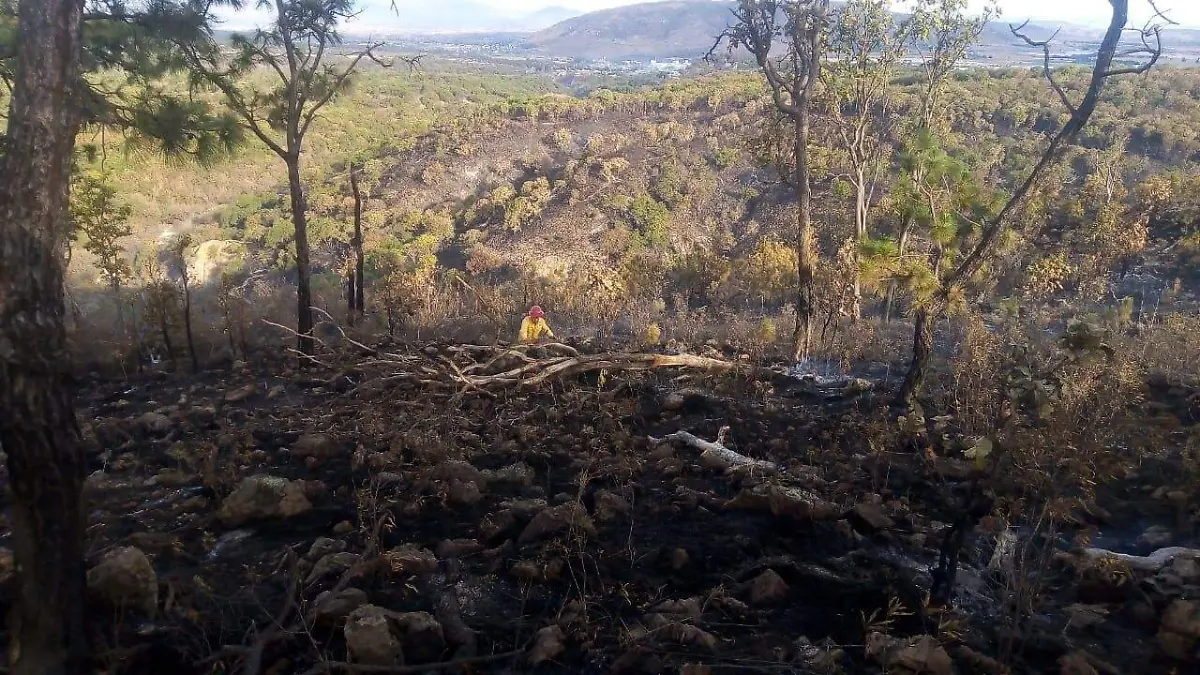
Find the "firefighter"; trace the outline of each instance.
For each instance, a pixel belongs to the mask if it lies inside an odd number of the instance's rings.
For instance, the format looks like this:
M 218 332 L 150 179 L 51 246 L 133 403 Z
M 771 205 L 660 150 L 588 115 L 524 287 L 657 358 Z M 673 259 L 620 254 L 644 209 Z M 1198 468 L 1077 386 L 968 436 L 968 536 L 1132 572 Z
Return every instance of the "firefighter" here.
M 523 344 L 536 344 L 544 338 L 555 338 L 545 318 L 545 313 L 540 306 L 534 305 L 528 312 L 523 319 L 519 330 L 518 341 Z

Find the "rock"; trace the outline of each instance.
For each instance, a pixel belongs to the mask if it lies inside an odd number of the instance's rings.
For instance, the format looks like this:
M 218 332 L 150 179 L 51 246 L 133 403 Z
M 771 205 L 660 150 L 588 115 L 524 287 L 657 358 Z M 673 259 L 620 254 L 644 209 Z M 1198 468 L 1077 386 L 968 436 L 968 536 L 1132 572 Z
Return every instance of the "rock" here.
M 686 549 L 680 548 L 675 548 L 670 555 L 670 565 L 672 569 L 677 571 L 682 569 L 690 563 L 690 557 Z
M 452 504 L 467 506 L 473 505 L 482 500 L 483 495 L 478 484 L 474 482 L 464 482 L 452 479 L 447 490 L 447 500 Z
M 674 411 L 681 410 L 685 404 L 685 397 L 681 394 L 677 392 L 673 392 L 664 397 L 662 404 L 663 410 Z
M 294 456 L 306 458 L 311 457 L 320 459 L 332 457 L 340 453 L 338 445 L 328 434 L 307 434 L 300 437 L 289 449 Z
M 319 537 L 313 543 L 305 556 L 306 560 L 314 561 L 318 560 L 331 553 L 343 552 L 346 548 L 346 543 L 341 541 L 325 537 Z
M 135 427 L 147 434 L 159 436 L 165 435 L 170 432 L 173 427 L 173 422 L 165 415 L 154 412 L 147 412 L 136 419 L 134 423 Z
M 1071 605 L 1065 609 L 1070 617 L 1068 626 L 1078 629 L 1082 629 L 1103 623 L 1109 617 L 1109 610 L 1102 605 L 1088 605 L 1076 603 Z
M 1171 545 L 1174 539 L 1174 534 L 1167 528 L 1161 525 L 1155 525 L 1146 529 L 1138 538 L 1136 542 L 1138 546 L 1151 550 L 1155 550 L 1166 547 Z
M 247 522 L 278 517 L 291 517 L 309 511 L 312 507 L 304 493 L 305 485 L 301 482 L 296 482 L 270 475 L 254 475 L 244 479 L 233 492 L 222 503 L 217 515 L 223 523 L 229 526 L 238 526 Z
M 377 606 L 368 604 L 359 607 L 351 612 L 344 627 L 344 634 L 349 652 L 355 662 L 371 665 L 393 665 L 402 652 L 401 643 L 392 632 L 389 620 L 389 611 Z
M 852 508 L 847 517 L 858 531 L 868 533 L 872 533 L 889 529 L 894 526 L 894 521 L 882 512 L 880 505 L 864 502 L 860 502 Z
M 466 483 L 476 483 L 481 489 L 488 484 L 483 473 L 471 464 L 462 461 L 450 460 L 441 463 L 433 469 L 430 475 L 434 480 L 446 482 L 455 481 Z
M 368 596 L 364 591 L 351 587 L 339 591 L 336 595 L 327 590 L 317 595 L 310 613 L 310 620 L 316 623 L 337 623 L 345 619 L 353 612 L 368 603 Z
M 535 666 L 558 657 L 565 652 L 565 634 L 561 627 L 554 625 L 541 628 L 535 635 L 534 644 L 527 656 L 527 660 L 531 665 Z
M 275 385 L 268 391 L 266 396 L 268 400 L 275 400 L 281 396 L 285 393 L 285 389 L 283 385 Z
M 228 392 L 224 395 L 224 402 L 228 404 L 234 404 L 242 402 L 253 396 L 257 391 L 257 386 L 254 384 L 249 384 L 245 386 Z
M 405 544 L 387 551 L 384 556 L 394 573 L 423 574 L 438 571 L 438 558 L 431 552 L 415 544 Z
M 335 525 L 333 529 L 333 534 L 342 535 L 348 534 L 354 531 L 354 525 L 348 520 L 343 520 Z
M 87 586 L 90 592 L 116 607 L 135 609 L 147 618 L 154 618 L 157 611 L 158 593 L 157 576 L 151 562 L 144 552 L 135 547 L 121 547 L 109 551 L 98 564 L 87 572 Z
M 188 264 L 193 279 L 197 286 L 202 286 L 213 280 L 219 279 L 222 273 L 226 271 L 233 271 L 243 263 L 247 254 L 247 247 L 245 243 L 235 240 L 219 240 L 215 239 L 200 242 L 192 254 Z
M 796 487 L 787 487 L 774 484 L 767 484 L 744 489 L 725 504 L 726 508 L 760 511 L 767 511 L 778 517 L 787 517 L 801 521 L 827 520 L 838 516 L 839 512 L 833 505 L 812 492 Z
M 1079 651 L 1075 651 L 1064 655 L 1059 659 L 1060 675 L 1099 675 L 1097 670 L 1090 663 L 1086 653 Z
M 1175 600 L 1164 613 L 1157 638 L 1161 649 L 1170 657 L 1181 660 L 1189 660 L 1195 657 L 1197 644 L 1200 639 L 1200 601 Z
M 628 501 L 619 495 L 607 490 L 599 490 L 595 496 L 595 516 L 602 522 L 607 522 L 615 520 L 619 517 L 626 516 L 631 512 L 632 508 Z
M 426 612 L 417 611 L 390 615 L 391 620 L 401 633 L 404 654 L 408 663 L 425 663 L 441 661 L 446 645 L 443 627 L 433 616 Z
M 749 584 L 749 599 L 752 604 L 762 606 L 778 602 L 786 598 L 790 592 L 790 588 L 778 573 L 769 569 L 756 576 Z
M 544 539 L 566 531 L 588 535 L 595 535 L 595 528 L 585 509 L 577 502 L 569 502 L 547 509 L 538 513 L 522 532 L 518 538 L 518 544 L 526 544 Z
M 911 639 L 902 639 L 888 636 L 878 632 L 873 632 L 866 638 L 866 654 L 868 658 L 878 663 L 890 672 L 932 675 L 953 675 L 953 664 L 948 653 L 932 636 L 924 635 Z
M 515 528 L 517 524 L 517 519 L 515 514 L 510 508 L 505 510 L 486 516 L 479 526 L 479 535 L 482 540 L 488 542 L 492 542 L 500 536 Z
M 438 559 L 457 558 L 479 552 L 483 550 L 484 546 L 474 539 L 457 539 L 455 540 L 445 540 L 440 543 L 435 552 Z
M 536 475 L 534 469 L 523 462 L 519 462 L 494 471 L 483 471 L 483 475 L 488 484 L 496 483 L 527 487 L 533 485 Z
M 325 555 L 317 561 L 306 579 L 305 583 L 310 584 L 329 574 L 343 572 L 358 563 L 361 559 L 361 555 L 351 552 L 339 552 Z
M 520 581 L 527 582 L 539 582 L 543 581 L 545 576 L 540 566 L 535 562 L 527 560 L 522 560 L 514 564 L 509 570 L 509 574 Z

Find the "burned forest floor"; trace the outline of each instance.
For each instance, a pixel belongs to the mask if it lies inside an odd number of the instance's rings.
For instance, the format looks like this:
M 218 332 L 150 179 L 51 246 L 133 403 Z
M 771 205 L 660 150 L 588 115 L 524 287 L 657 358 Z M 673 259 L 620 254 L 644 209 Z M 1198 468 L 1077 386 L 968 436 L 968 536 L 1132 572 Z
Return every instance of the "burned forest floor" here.
M 1173 419 L 1165 447 L 1059 514 L 1054 530 L 980 514 L 965 537 L 950 606 L 930 603 L 931 577 L 973 471 L 963 454 L 902 442 L 886 388 L 852 383 L 834 390 L 693 369 L 595 367 L 529 387 L 516 380 L 469 387 L 460 345 L 392 347 L 393 359 L 349 352 L 303 368 L 279 355 L 195 374 L 153 373 L 122 379 L 85 380 L 76 398 L 92 472 L 87 481 L 90 614 L 98 673 L 409 673 L 414 672 L 566 674 L 707 673 L 1196 673 L 1200 622 L 1200 559 L 1195 554 L 1198 502 L 1182 458 L 1198 427 L 1174 406 L 1195 393 L 1172 389 L 1144 412 L 1148 427 Z M 735 460 L 674 437 L 681 430 L 723 445 Z M 11 553 L 4 556 L 4 604 L 13 597 Z M 438 363 L 457 372 L 448 386 L 430 376 Z M 712 358 L 738 362 L 739 355 L 710 348 Z M 1131 557 L 1096 556 L 1090 545 Z

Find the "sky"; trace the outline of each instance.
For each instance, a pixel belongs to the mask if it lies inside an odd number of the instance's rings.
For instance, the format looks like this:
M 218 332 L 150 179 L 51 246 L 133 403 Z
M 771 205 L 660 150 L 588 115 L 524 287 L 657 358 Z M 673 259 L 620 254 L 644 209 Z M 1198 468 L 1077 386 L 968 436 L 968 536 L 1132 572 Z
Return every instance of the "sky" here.
M 1108 0 L 999 0 L 1003 20 L 1010 21 L 1022 21 L 1028 18 L 1043 20 L 1060 21 L 1089 26 L 1106 26 L 1110 17 L 1110 6 Z M 475 0 L 513 14 L 524 14 L 549 6 L 560 6 L 582 11 L 589 11 L 646 1 L 642 0 Z M 1200 0 L 1157 0 L 1158 6 L 1169 14 L 1171 18 L 1186 27 L 1200 28 Z M 1147 0 L 1130 0 L 1131 25 L 1140 25 L 1149 15 L 1149 5 Z M 391 0 L 360 0 L 360 5 L 388 7 Z M 975 8 L 982 7 L 986 0 L 969 0 Z M 897 6 L 905 3 L 896 1 Z

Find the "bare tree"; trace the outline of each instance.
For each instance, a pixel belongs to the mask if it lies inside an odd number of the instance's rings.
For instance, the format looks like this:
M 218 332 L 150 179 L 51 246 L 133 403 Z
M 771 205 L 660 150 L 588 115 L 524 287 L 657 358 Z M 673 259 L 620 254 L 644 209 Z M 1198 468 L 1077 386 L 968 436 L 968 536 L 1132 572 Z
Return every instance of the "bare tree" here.
M 12 672 L 18 675 L 73 675 L 83 672 L 88 652 L 84 621 L 85 587 L 84 545 L 85 521 L 82 494 L 85 464 L 69 378 L 64 319 L 64 253 L 69 234 L 69 183 L 74 144 L 80 117 L 73 104 L 80 67 L 83 0 L 21 0 L 18 11 L 16 64 L 11 76 L 12 96 L 0 158 L 0 444 L 7 454 L 13 497 L 11 516 L 17 579 L 11 638 L 16 646 Z
M 785 170 L 780 174 L 796 192 L 797 260 L 798 280 L 796 298 L 797 323 L 793 337 L 793 357 L 799 361 L 810 355 L 815 309 L 815 272 L 819 255 L 816 246 L 816 236 L 811 217 L 811 185 L 808 161 L 808 148 L 813 90 L 818 81 L 825 49 L 825 36 L 830 0 L 741 0 L 733 12 L 735 23 L 721 34 L 708 55 L 710 59 L 723 42 L 731 53 L 743 48 L 750 53 L 765 76 L 777 112 L 791 121 L 793 165 L 790 177 Z
M 226 60 L 215 40 L 199 48 L 193 43 L 180 44 L 198 83 L 214 87 L 223 94 L 226 103 L 253 135 L 284 161 L 287 168 L 291 211 L 294 231 L 297 277 L 297 321 L 298 347 L 302 354 L 311 355 L 314 351 L 310 253 L 307 226 L 307 204 L 301 176 L 301 157 L 305 137 L 322 109 L 349 85 L 351 78 L 364 58 L 386 66 L 374 54 L 381 41 L 343 55 L 340 67 L 329 63 L 340 56 L 335 53 L 342 44 L 337 24 L 356 15 L 356 0 L 326 0 L 316 3 L 305 0 L 264 0 L 258 5 L 274 9 L 271 25 L 248 36 L 236 35 L 233 40 L 234 56 Z M 260 91 L 243 78 L 247 73 L 261 67 L 276 76 L 272 88 Z
M 1096 59 L 1087 87 L 1077 104 L 1058 81 L 1051 67 L 1050 46 L 1053 37 L 1040 41 L 1029 38 L 1023 31 L 1028 22 L 1019 26 L 1010 26 L 1012 33 L 1032 46 L 1040 47 L 1044 53 L 1044 76 L 1070 115 L 1068 120 L 1054 136 L 1033 169 L 997 214 L 982 225 L 979 239 L 954 268 L 939 279 L 939 287 L 929 302 L 916 311 L 913 350 L 909 368 L 898 395 L 899 402 L 910 406 L 923 386 L 932 356 L 934 323 L 948 310 L 951 298 L 980 272 L 983 266 L 994 254 L 1000 237 L 1009 227 L 1009 219 L 1044 172 L 1077 137 L 1092 115 L 1108 80 L 1116 76 L 1145 73 L 1156 64 L 1162 53 L 1161 33 L 1164 25 L 1173 23 L 1149 0 L 1154 14 L 1143 27 L 1132 30 L 1138 34 L 1141 45 L 1118 53 L 1122 36 L 1128 31 L 1128 0 L 1109 0 L 1112 7 L 1111 20 L 1096 55 Z M 1139 64 L 1114 68 L 1113 60 L 1118 57 L 1143 59 Z

